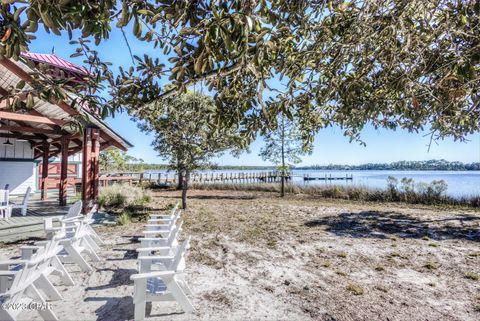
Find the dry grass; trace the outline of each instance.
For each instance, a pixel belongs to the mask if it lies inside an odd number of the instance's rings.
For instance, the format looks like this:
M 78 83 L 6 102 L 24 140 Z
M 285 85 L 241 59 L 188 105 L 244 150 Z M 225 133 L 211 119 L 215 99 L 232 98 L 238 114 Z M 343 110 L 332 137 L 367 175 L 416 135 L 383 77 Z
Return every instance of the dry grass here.
M 193 235 L 195 242 L 190 261 L 204 273 L 215 276 L 215 288 L 229 299 L 210 290 L 203 296 L 215 306 L 223 305 L 225 310 L 217 311 L 222 316 L 235 315 L 245 319 L 260 318 L 261 312 L 248 312 L 241 301 L 247 296 L 254 296 L 259 302 L 271 302 L 262 307 L 268 318 L 275 318 L 277 303 L 292 313 L 289 319 L 312 320 L 334 319 L 341 320 L 366 319 L 373 320 L 396 319 L 425 319 L 448 320 L 479 319 L 480 315 L 474 308 L 478 291 L 474 273 L 467 277 L 463 271 L 474 271 L 480 262 L 478 251 L 480 215 L 473 210 L 460 209 L 444 211 L 423 205 L 390 205 L 339 200 L 320 199 L 307 195 L 290 195 L 283 199 L 273 193 L 261 192 L 195 190 L 190 193 L 189 209 L 185 216 L 185 230 Z M 178 195 L 177 191 L 156 192 L 159 208 L 172 203 Z M 237 283 L 247 282 L 249 288 L 243 292 Z

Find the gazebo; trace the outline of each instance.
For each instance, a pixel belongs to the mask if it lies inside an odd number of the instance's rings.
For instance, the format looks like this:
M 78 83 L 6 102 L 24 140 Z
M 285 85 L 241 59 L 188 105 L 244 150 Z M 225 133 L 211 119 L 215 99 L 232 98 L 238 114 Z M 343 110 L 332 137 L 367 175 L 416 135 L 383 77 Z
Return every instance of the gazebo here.
M 16 87 L 22 80 L 25 84 L 23 91 L 34 93 L 32 73 L 43 76 L 38 67 L 39 63 L 45 65 L 50 76 L 64 75 L 70 81 L 81 81 L 90 75 L 86 69 L 61 58 L 54 54 L 45 54 L 23 53 L 19 62 L 8 59 L 0 59 L 0 184 L 15 184 L 10 188 L 16 188 L 20 191 L 35 180 L 30 174 L 34 173 L 39 159 L 41 163 L 41 175 L 37 189 L 40 193 L 42 201 L 47 199 L 49 159 L 56 157 L 61 158 L 59 185 L 59 205 L 64 206 L 67 201 L 67 186 L 73 183 L 68 177 L 68 158 L 81 152 L 81 184 L 82 198 L 86 209 L 91 206 L 92 202 L 98 196 L 99 178 L 99 152 L 108 148 L 117 148 L 125 151 L 132 146 L 129 142 L 113 131 L 103 120 L 86 108 L 72 108 L 70 103 L 74 96 L 71 92 L 68 101 L 53 100 L 49 101 L 34 96 L 34 104 L 32 108 L 27 108 L 27 95 L 21 96 L 21 108 L 12 109 L 5 98 L 9 95 L 9 91 Z M 68 125 L 79 118 L 82 123 L 82 131 Z

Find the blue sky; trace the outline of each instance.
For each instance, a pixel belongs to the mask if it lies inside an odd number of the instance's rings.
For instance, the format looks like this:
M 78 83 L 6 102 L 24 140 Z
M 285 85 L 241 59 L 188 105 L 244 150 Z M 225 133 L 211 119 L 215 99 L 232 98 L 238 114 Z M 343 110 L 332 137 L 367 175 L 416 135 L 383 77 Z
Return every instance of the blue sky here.
M 434 143 L 428 151 L 429 137 L 424 137 L 425 133 L 411 133 L 401 130 L 394 131 L 384 130 L 376 130 L 367 125 L 362 133 L 362 138 L 368 146 L 364 147 L 354 142 L 350 143 L 348 138 L 343 136 L 341 129 L 337 127 L 329 128 L 320 131 L 315 138 L 313 155 L 302 157 L 302 165 L 327 164 L 355 164 L 392 162 L 402 160 L 414 160 L 445 159 L 450 161 L 473 162 L 480 162 L 480 134 L 470 135 L 467 142 L 455 142 L 450 139 L 438 141 L 438 145 Z M 132 156 L 143 159 L 148 163 L 166 163 L 154 150 L 151 145 L 153 135 L 142 133 L 127 114 L 118 114 L 114 117 L 107 120 L 113 129 L 135 145 L 129 152 Z M 74 48 L 68 44 L 69 40 L 65 35 L 60 37 L 48 34 L 40 28 L 36 39 L 30 44 L 30 51 L 38 53 L 50 53 L 54 46 L 57 55 L 81 64 L 81 58 L 74 59 L 68 57 L 74 52 Z M 120 66 L 131 66 L 131 59 L 121 33 L 113 31 L 109 40 L 101 44 L 98 48 L 102 58 L 113 63 L 116 69 Z M 262 160 L 258 155 L 263 143 L 260 138 L 251 144 L 251 153 L 235 158 L 228 154 L 213 160 L 218 165 L 271 165 Z M 146 52 L 152 52 L 152 48 L 129 37 L 130 43 L 134 54 L 142 55 Z

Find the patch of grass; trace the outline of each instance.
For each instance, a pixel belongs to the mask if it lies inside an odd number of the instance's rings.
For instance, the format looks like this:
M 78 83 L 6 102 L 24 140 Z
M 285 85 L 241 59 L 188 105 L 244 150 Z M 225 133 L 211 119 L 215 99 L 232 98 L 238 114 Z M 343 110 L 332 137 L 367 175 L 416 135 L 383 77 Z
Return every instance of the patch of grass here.
M 426 235 L 422 237 L 422 241 L 423 240 L 427 241 L 431 239 Z
M 347 253 L 343 252 L 342 252 L 337 255 L 337 256 L 341 258 L 346 258 L 347 257 Z
M 429 270 L 434 270 L 438 268 L 438 265 L 434 262 L 427 262 L 423 267 Z
M 397 257 L 401 257 L 401 255 L 397 252 L 393 252 L 388 255 L 390 258 Z
M 438 247 L 439 245 L 435 243 L 429 243 L 428 246 L 433 247 Z
M 331 262 L 327 261 L 323 263 L 322 266 L 323 267 L 327 268 L 331 266 Z
M 385 268 L 382 266 L 376 266 L 375 269 L 377 271 L 385 271 Z
M 378 189 L 361 186 L 322 185 L 302 185 L 288 184 L 284 187 L 287 194 L 303 194 L 318 197 L 349 200 L 353 200 L 373 202 L 398 202 L 414 204 L 462 206 L 475 207 L 480 207 L 480 196 L 462 197 L 457 198 L 444 195 L 444 191 L 435 189 L 439 186 L 440 181 L 434 181 L 424 187 L 426 188 L 404 190 L 396 189 Z M 206 184 L 198 183 L 191 183 L 192 188 L 202 190 L 220 190 L 270 192 L 280 193 L 280 184 L 269 183 L 253 184 L 245 183 L 241 184 L 221 183 Z
M 471 252 L 473 253 L 469 253 L 468 256 L 473 257 L 480 257 L 480 252 Z
M 468 279 L 476 281 L 480 280 L 480 274 L 473 272 L 469 271 L 469 272 L 464 273 L 464 277 Z
M 376 285 L 374 288 L 377 290 L 387 293 L 388 291 L 388 290 L 385 286 L 381 285 Z
M 346 289 L 352 293 L 352 294 L 357 295 L 363 295 L 364 293 L 364 289 L 360 286 L 356 284 L 352 283 L 351 283 L 347 285 Z
M 146 205 L 151 199 L 150 192 L 146 190 L 139 187 L 119 184 L 114 185 L 105 187 L 100 189 L 98 198 L 98 202 L 99 206 L 104 208 L 108 211 L 115 210 L 121 210 L 127 207 L 142 207 Z
M 276 248 L 277 244 L 277 241 L 274 239 L 271 239 L 267 240 L 267 241 L 266 245 L 271 248 Z
M 126 211 L 124 211 L 118 218 L 117 223 L 120 225 L 126 225 L 130 223 L 131 223 L 131 219 L 130 214 Z
M 338 275 L 343 276 L 347 276 L 347 273 L 346 273 L 342 271 L 336 271 L 335 273 Z

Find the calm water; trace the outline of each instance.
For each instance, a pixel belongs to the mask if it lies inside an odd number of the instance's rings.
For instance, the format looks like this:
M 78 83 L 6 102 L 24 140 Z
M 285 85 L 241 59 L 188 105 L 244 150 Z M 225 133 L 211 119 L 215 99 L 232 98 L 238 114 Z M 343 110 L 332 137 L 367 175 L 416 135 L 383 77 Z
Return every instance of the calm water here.
M 443 180 L 447 182 L 448 186 L 447 194 L 451 196 L 463 196 L 480 195 L 480 171 L 407 171 L 357 170 L 344 171 L 334 170 L 293 170 L 293 183 L 297 184 L 318 185 L 353 185 L 370 187 L 375 188 L 385 188 L 387 185 L 387 177 L 390 176 L 396 177 L 399 181 L 404 177 L 412 178 L 417 183 L 421 182 L 428 183 L 434 180 Z M 347 175 L 353 175 L 353 180 L 319 181 L 304 181 L 302 176 L 307 175 L 311 177 L 324 177 L 325 175 L 335 177 L 344 177 Z M 221 171 L 206 171 L 202 173 L 226 173 L 265 172 L 265 170 L 255 170 L 251 171 L 239 170 L 223 170 Z M 153 178 L 161 172 L 163 177 L 167 171 L 146 171 L 146 173 L 152 173 Z M 169 172 L 170 177 L 175 173 Z

